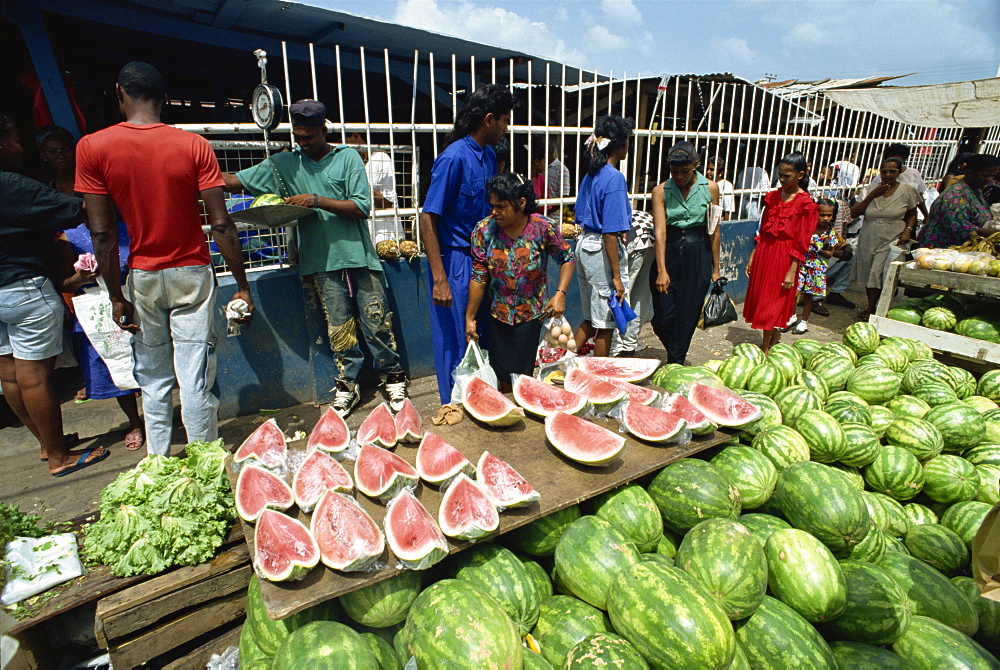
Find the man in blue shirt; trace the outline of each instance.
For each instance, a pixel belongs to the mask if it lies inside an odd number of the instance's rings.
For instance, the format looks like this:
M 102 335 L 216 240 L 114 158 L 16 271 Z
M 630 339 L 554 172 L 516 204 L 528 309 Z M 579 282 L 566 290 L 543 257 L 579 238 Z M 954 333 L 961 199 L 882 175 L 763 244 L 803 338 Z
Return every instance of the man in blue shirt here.
M 497 160 L 493 147 L 506 133 L 516 99 L 506 87 L 491 84 L 478 87 L 458 112 L 453 130 L 446 139 L 446 147 L 434 162 L 420 220 L 420 230 L 428 260 L 430 288 L 433 301 L 431 309 L 431 331 L 439 390 L 442 403 L 450 402 L 453 383 L 452 374 L 462 357 L 466 346 L 465 317 L 471 268 L 470 238 L 474 225 L 489 214 L 490 208 L 485 191 L 485 181 L 497 173 Z

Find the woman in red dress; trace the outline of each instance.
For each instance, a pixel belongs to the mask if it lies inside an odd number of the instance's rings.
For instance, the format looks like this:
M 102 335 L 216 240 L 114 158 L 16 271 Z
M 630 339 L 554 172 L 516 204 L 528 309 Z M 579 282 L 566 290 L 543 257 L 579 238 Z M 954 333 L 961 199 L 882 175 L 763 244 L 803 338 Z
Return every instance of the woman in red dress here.
M 780 338 L 779 328 L 785 326 L 795 311 L 796 288 L 798 268 L 808 248 L 818 218 L 818 207 L 807 192 L 806 161 L 802 154 L 792 153 L 781 160 L 778 170 L 780 188 L 767 194 L 764 200 L 765 207 L 756 239 L 756 245 L 746 266 L 749 285 L 744 304 L 744 319 L 755 329 L 764 330 L 762 348 L 766 353 Z

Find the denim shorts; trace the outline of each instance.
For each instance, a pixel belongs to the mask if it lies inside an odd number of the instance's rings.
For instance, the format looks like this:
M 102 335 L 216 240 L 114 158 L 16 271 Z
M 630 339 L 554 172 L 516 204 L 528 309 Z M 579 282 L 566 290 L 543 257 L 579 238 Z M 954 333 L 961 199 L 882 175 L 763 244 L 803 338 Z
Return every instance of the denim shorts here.
M 584 232 L 579 239 L 576 247 L 578 283 L 584 320 L 590 321 L 592 326 L 597 329 L 615 328 L 616 326 L 608 301 L 614 290 L 609 264 L 604 248 L 603 238 L 600 233 Z M 619 244 L 619 276 L 627 292 L 628 289 L 628 261 L 623 245 Z
M 64 306 L 50 279 L 39 277 L 34 278 L 18 280 L 0 287 L 0 355 L 10 355 L 19 360 L 43 360 L 59 355 L 63 349 Z

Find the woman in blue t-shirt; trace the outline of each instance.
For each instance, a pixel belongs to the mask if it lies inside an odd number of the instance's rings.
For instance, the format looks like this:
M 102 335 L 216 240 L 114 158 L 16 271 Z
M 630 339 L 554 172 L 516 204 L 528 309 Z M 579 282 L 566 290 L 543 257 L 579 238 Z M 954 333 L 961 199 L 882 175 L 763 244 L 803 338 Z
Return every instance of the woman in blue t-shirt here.
M 580 184 L 576 204 L 576 222 L 584 229 L 577 243 L 577 269 L 583 314 L 583 318 L 574 340 L 581 345 L 593 336 L 595 341 L 594 356 L 609 356 L 615 322 L 608 301 L 613 294 L 620 301 L 625 298 L 627 277 L 625 263 L 624 235 L 631 227 L 632 209 L 624 176 L 616 167 L 629 151 L 634 124 L 632 120 L 616 116 L 607 116 L 599 119 L 593 134 L 586 145 L 587 172 Z

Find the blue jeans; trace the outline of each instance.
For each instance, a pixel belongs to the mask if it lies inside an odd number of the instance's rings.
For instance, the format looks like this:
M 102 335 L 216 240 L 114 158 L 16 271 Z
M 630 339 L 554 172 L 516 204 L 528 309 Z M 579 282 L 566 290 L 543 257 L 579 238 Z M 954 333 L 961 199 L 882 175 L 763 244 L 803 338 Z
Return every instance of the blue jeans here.
M 829 266 L 826 273 L 827 281 L 827 289 L 828 293 L 832 293 L 843 294 L 850 286 L 851 268 L 854 258 L 853 256 L 846 261 L 839 261 Z
M 319 299 L 325 313 L 330 343 L 341 380 L 350 383 L 356 383 L 361 373 L 364 360 L 364 355 L 358 340 L 359 327 L 366 344 L 374 359 L 372 364 L 380 374 L 402 372 L 392 329 L 392 312 L 389 311 L 382 283 L 382 273 L 363 268 L 350 268 L 345 270 L 321 272 L 313 275 Z

